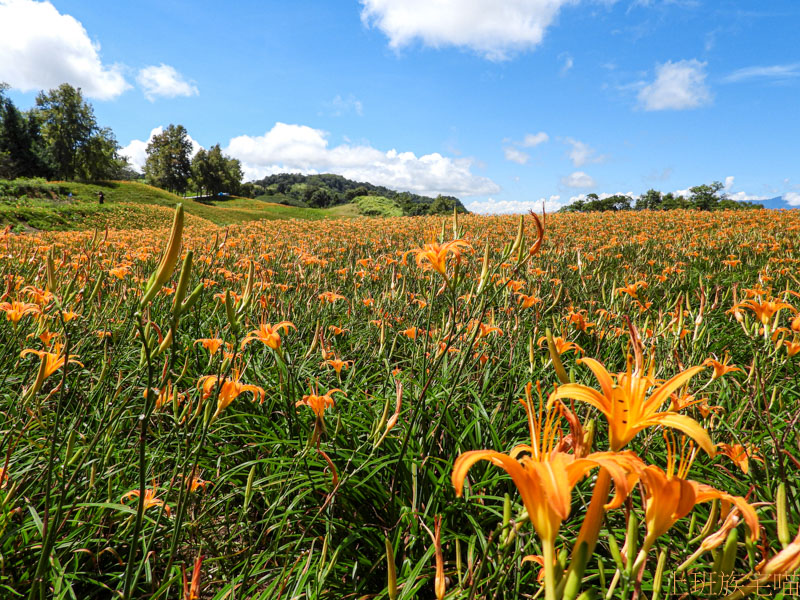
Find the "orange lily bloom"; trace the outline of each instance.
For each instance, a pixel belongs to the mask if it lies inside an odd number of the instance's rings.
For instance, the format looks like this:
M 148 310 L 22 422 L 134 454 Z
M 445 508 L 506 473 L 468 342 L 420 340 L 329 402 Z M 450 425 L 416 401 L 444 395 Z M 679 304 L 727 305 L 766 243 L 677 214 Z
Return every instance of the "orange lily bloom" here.
M 221 346 L 225 343 L 222 339 L 218 338 L 202 338 L 195 340 L 194 345 L 200 343 L 205 349 L 209 351 L 210 356 L 214 356 Z
M 715 359 L 711 358 L 706 359 L 702 364 L 706 366 L 712 366 L 714 370 L 712 381 L 730 372 L 741 371 L 739 367 L 729 365 L 730 358 L 727 353 L 725 357 L 721 363 Z
M 751 299 L 747 299 L 734 306 L 732 310 L 737 310 L 743 308 L 751 309 L 764 326 L 768 325 L 773 316 L 781 310 L 786 309 L 795 310 L 790 304 L 779 301 L 771 301 L 765 300 L 761 302 Z
M 338 376 L 341 373 L 342 369 L 348 369 L 353 363 L 353 361 L 343 361 L 337 358 L 327 360 L 322 364 L 327 364 L 333 367 Z
M 752 458 L 764 462 L 758 455 L 757 451 L 749 445 L 746 447 L 740 444 L 736 444 L 730 445 L 725 443 L 716 444 L 718 451 L 732 460 L 741 470 L 746 476 L 749 471 L 749 459 Z
M 154 484 L 153 488 L 145 488 L 144 507 L 145 511 L 152 507 L 164 507 L 164 511 L 169 517 L 171 514 L 171 508 L 162 500 L 155 497 L 157 489 Z M 128 492 L 122 496 L 121 501 L 124 502 L 133 498 L 139 498 L 140 494 L 140 490 L 136 489 Z
M 59 343 L 53 347 L 54 352 L 50 352 L 31 349 L 26 349 L 21 352 L 20 357 L 30 354 L 36 354 L 40 359 L 40 367 L 35 381 L 28 393 L 35 393 L 39 391 L 47 378 L 60 369 L 66 364 L 76 364 L 83 367 L 83 363 L 79 362 L 76 355 L 68 357 L 61 352 L 62 347 Z
M 307 395 L 304 395 L 302 399 L 296 402 L 296 407 L 305 406 L 310 407 L 318 419 L 322 418 L 326 408 L 334 406 L 334 401 L 331 396 L 334 392 L 338 392 L 344 394 L 344 392 L 338 388 L 334 388 L 321 395 L 313 392 Z
M 619 451 L 632 440 L 638 432 L 648 427 L 657 425 L 678 429 L 693 439 L 710 455 L 714 455 L 714 447 L 706 430 L 689 417 L 669 410 L 658 412 L 662 405 L 670 398 L 671 394 L 687 383 L 691 378 L 706 367 L 702 366 L 691 367 L 659 385 L 653 376 L 654 366 L 652 362 L 647 372 L 639 366 L 632 371 L 632 362 L 629 358 L 627 371 L 612 376 L 600 362 L 590 358 L 577 359 L 578 364 L 586 364 L 593 372 L 601 388 L 601 392 L 584 385 L 571 383 L 560 386 L 550 397 L 550 402 L 566 398 L 587 402 L 603 413 L 609 424 L 610 447 L 612 451 Z M 654 388 L 648 397 L 648 390 Z
M 416 256 L 417 266 L 426 270 L 434 270 L 446 278 L 447 259 L 451 253 L 459 262 L 463 251 L 467 249 L 472 250 L 471 246 L 464 240 L 458 239 L 441 244 L 437 243 L 426 243 L 423 247 L 412 251 Z
M 552 568 L 555 540 L 562 521 L 569 516 L 572 489 L 588 472 L 597 467 L 606 468 L 616 485 L 616 497 L 605 507 L 609 509 L 620 506 L 636 481 L 636 475 L 643 466 L 638 458 L 631 452 L 600 452 L 581 457 L 561 451 L 557 446 L 557 437 L 560 432 L 559 420 L 562 409 L 552 403 L 545 414 L 541 400 L 538 409 L 534 411 L 531 392 L 532 384 L 526 385 L 526 399 L 521 401 L 527 413 L 532 444 L 519 444 L 506 454 L 492 450 L 476 450 L 463 453 L 455 460 L 451 480 L 457 496 L 462 496 L 464 480 L 470 468 L 479 460 L 486 460 L 503 469 L 510 475 L 520 494 L 533 526 L 542 541 L 546 574 L 546 596 L 548 600 L 555 597 Z
M 676 461 L 676 440 L 671 443 L 667 435 L 667 468 L 664 472 L 658 467 L 649 464 L 639 476 L 645 488 L 645 519 L 647 527 L 647 534 L 636 562 L 644 558 L 656 540 L 673 526 L 675 522 L 689 514 L 696 504 L 718 499 L 727 505 L 726 513 L 732 503 L 741 512 L 750 530 L 750 536 L 753 541 L 757 540 L 759 535 L 759 521 L 755 510 L 744 498 L 727 494 L 708 485 L 685 479 L 696 455 L 692 442 L 689 443 L 688 451 L 682 450 L 680 460 Z
M 11 321 L 15 326 L 26 314 L 39 314 L 41 311 L 38 305 L 17 301 L 5 302 L 0 303 L 0 310 L 5 312 L 7 321 Z
M 279 332 L 282 329 L 286 333 L 289 327 L 296 329 L 295 325 L 288 321 L 283 321 L 274 325 L 267 323 L 262 323 L 258 329 L 252 330 L 246 338 L 242 342 L 242 348 L 252 341 L 261 341 L 273 350 L 278 350 L 281 346 L 281 338 Z
M 568 341 L 561 337 L 553 337 L 553 341 L 556 349 L 559 355 L 572 350 L 577 350 L 581 355 L 585 353 L 584 349 L 576 343 Z M 542 335 L 537 342 L 540 347 L 545 347 L 547 344 L 547 337 Z
M 228 379 L 224 377 L 219 378 L 215 375 L 209 375 L 201 377 L 198 381 L 198 387 L 202 387 L 204 400 L 211 396 L 215 387 L 220 383 L 220 388 L 217 408 L 211 420 L 216 419 L 233 401 L 236 397 L 245 392 L 251 392 L 254 398 L 259 397 L 262 404 L 266 393 L 262 388 L 254 385 L 244 384 L 240 383 L 240 374 L 238 369 L 234 369 L 232 378 Z

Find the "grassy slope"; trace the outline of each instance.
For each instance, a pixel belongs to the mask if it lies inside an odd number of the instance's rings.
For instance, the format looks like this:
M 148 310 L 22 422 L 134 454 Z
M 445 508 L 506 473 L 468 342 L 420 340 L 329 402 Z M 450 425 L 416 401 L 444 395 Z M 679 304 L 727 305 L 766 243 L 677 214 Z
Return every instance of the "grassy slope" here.
M 261 219 L 271 220 L 296 218 L 309 220 L 357 216 L 358 212 L 354 205 L 337 206 L 330 209 L 296 208 L 253 199 L 239 198 L 208 202 L 185 199 L 163 190 L 140 183 L 126 182 L 111 182 L 99 184 L 67 183 L 59 184 L 73 193 L 72 199 L 59 195 L 57 199 L 42 197 L 0 198 L 0 224 L 24 228 L 64 230 L 109 226 L 118 228 L 147 227 L 155 226 L 170 218 L 171 210 L 179 202 L 183 202 L 187 215 L 219 225 L 224 225 Z M 106 203 L 101 207 L 96 200 L 99 191 L 103 191 Z

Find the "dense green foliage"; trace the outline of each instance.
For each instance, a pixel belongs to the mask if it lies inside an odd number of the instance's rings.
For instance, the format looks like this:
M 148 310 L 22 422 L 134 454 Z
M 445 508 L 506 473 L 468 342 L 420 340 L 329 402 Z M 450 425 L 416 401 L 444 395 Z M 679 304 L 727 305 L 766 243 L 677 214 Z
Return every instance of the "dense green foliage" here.
M 0 177 L 12 179 L 18 177 L 40 177 L 64 180 L 79 180 L 128 179 L 132 174 L 126 160 L 118 154 L 119 146 L 112 131 L 98 125 L 91 104 L 85 101 L 80 89 L 67 84 L 37 95 L 35 109 L 22 113 L 3 92 L 8 88 L 0 83 Z
M 240 193 L 243 174 L 240 161 L 223 154 L 220 145 L 216 144 L 208 150 L 201 148 L 193 158 L 191 164 L 191 182 L 200 195 L 215 196 L 224 192 L 235 196 Z
M 580 199 L 567 206 L 563 207 L 559 212 L 599 212 L 629 210 L 659 210 L 692 209 L 706 210 L 753 209 L 763 208 L 761 204 L 731 200 L 722 192 L 724 186 L 720 181 L 716 181 L 711 184 L 704 184 L 690 188 L 689 198 L 671 193 L 662 194 L 659 190 L 650 189 L 634 200 L 631 196 L 617 194 L 602 198 L 594 193 L 588 194 L 585 199 Z
M 298 206 L 307 206 L 321 208 L 353 202 L 357 197 L 381 197 L 389 200 L 401 210 L 403 215 L 414 216 L 433 214 L 452 214 L 454 209 L 460 213 L 468 212 L 459 199 L 455 197 L 439 195 L 435 198 L 404 192 L 398 192 L 385 187 L 351 180 L 339 175 L 329 174 L 312 175 L 292 174 L 276 174 L 252 183 L 252 192 L 260 199 Z

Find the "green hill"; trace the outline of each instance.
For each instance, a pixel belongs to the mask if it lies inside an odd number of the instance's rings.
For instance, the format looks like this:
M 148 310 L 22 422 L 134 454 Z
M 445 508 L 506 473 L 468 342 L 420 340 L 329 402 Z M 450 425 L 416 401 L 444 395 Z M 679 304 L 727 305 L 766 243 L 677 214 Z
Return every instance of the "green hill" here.
M 356 204 L 339 205 L 324 209 L 289 206 L 255 199 L 233 197 L 217 200 L 204 200 L 186 199 L 161 189 L 137 182 L 107 182 L 91 184 L 68 182 L 47 182 L 37 179 L 0 180 L 0 226 L 10 225 L 19 230 L 72 230 L 98 227 L 133 228 L 163 225 L 178 202 L 183 202 L 187 216 L 220 225 L 263 219 L 315 219 L 353 217 L 359 214 Z M 99 206 L 98 194 L 102 190 L 106 202 Z
M 279 173 L 245 185 L 260 200 L 299 207 L 326 208 L 353 203 L 359 204 L 358 198 L 382 198 L 382 200 L 361 201 L 360 203 L 375 213 L 365 213 L 362 209 L 362 214 L 380 214 L 385 216 L 447 214 L 451 214 L 454 209 L 463 213 L 469 212 L 457 197 L 440 195 L 435 198 L 406 192 L 398 192 L 385 187 L 351 180 L 339 175 L 330 174 L 306 175 L 291 173 Z

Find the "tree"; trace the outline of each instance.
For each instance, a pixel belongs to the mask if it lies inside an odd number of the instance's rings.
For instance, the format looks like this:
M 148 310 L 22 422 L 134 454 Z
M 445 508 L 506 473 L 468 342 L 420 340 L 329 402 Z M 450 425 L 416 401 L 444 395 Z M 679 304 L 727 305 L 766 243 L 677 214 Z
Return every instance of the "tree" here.
M 635 208 L 637 210 L 660 210 L 662 207 L 662 196 L 661 192 L 654 189 L 649 189 L 648 191 L 638 197 L 636 201 Z
M 192 173 L 190 158 L 192 147 L 187 131 L 183 126 L 170 124 L 162 133 L 155 135 L 146 148 L 147 156 L 144 169 L 145 175 L 150 183 L 164 189 L 184 194 L 188 186 L 188 181 Z
M 65 83 L 47 92 L 40 92 L 36 98 L 36 111 L 41 127 L 41 132 L 54 168 L 54 174 L 58 179 L 71 180 L 77 177 L 81 169 L 81 164 L 84 147 L 96 132 L 97 126 L 92 107 L 84 101 L 81 90 Z
M 233 195 L 238 195 L 243 177 L 240 160 L 229 157 L 223 154 L 218 143 L 207 150 L 200 149 L 193 159 L 191 164 L 192 180 L 200 193 L 215 196 L 222 192 L 226 192 Z
M 697 208 L 703 210 L 711 210 L 717 208 L 720 200 L 727 198 L 726 194 L 718 195 L 719 191 L 724 188 L 724 184 L 717 180 L 709 185 L 701 185 L 690 188 L 691 195 L 689 201 Z
M 9 87 L 5 84 L 0 83 L 0 177 L 6 178 L 46 176 L 50 175 L 50 169 L 45 158 L 44 146 L 36 119 L 20 112 L 9 98 L 5 97 L 4 93 Z

